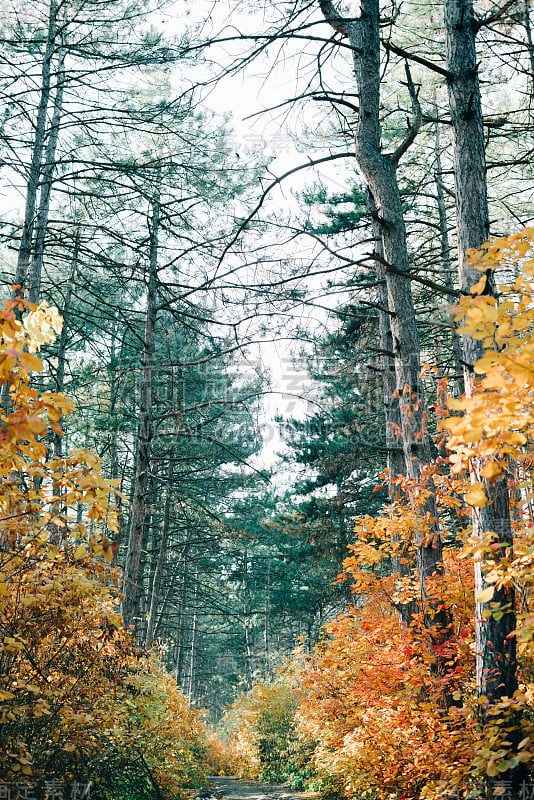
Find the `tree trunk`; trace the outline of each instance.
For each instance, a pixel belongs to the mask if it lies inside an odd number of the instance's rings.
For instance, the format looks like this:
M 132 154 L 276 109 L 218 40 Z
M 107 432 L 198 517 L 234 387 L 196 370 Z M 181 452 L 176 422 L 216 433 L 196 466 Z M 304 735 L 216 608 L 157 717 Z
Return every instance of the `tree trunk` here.
M 467 264 L 466 250 L 478 248 L 488 239 L 489 231 L 484 140 L 475 41 L 476 30 L 472 0 L 444 0 L 449 101 L 452 122 L 459 256 L 459 269 L 461 290 L 465 295 L 481 274 Z M 491 602 L 501 604 L 509 610 L 498 620 L 491 616 L 490 603 L 476 603 L 476 639 L 477 687 L 479 695 L 487 697 L 491 705 L 505 695 L 511 697 L 517 687 L 515 638 L 509 635 L 516 628 L 514 590 L 496 590 Z M 484 508 L 474 509 L 472 517 L 474 533 L 481 536 L 492 531 L 501 546 L 500 553 L 513 546 L 507 482 L 504 478 L 491 482 L 480 478 L 481 463 L 473 463 L 471 473 L 472 481 L 482 481 L 485 485 L 488 502 Z M 466 336 L 463 340 L 466 391 L 469 395 L 473 389 L 473 365 L 483 354 L 484 350 L 481 342 Z M 477 594 L 487 586 L 484 576 L 486 564 L 478 562 L 475 566 L 475 587 Z M 493 292 L 494 288 L 488 277 L 487 293 Z
M 443 179 L 441 159 L 441 150 L 439 124 L 437 122 L 435 130 L 435 181 L 438 213 L 440 233 L 440 252 L 443 271 L 443 284 L 453 290 L 452 271 L 452 265 L 450 256 L 451 250 L 449 239 L 447 212 L 443 187 Z M 463 395 L 465 391 L 465 386 L 463 372 L 463 364 L 462 343 L 454 328 L 451 332 L 451 341 L 456 384 L 459 395 Z
M 248 576 L 248 553 L 245 547 L 243 563 L 243 617 L 245 644 L 245 676 L 247 684 L 247 689 L 251 689 L 253 684 L 252 665 L 252 655 L 250 639 L 249 617 L 248 604 L 249 606 Z
M 161 580 L 167 549 L 167 545 L 170 522 L 171 496 L 172 460 L 169 459 L 167 475 L 167 485 L 162 530 L 157 562 L 153 578 L 149 612 L 145 642 L 145 646 L 148 650 L 153 643 Z
M 529 0 L 524 0 L 524 25 L 527 37 L 527 42 L 530 70 L 530 74 L 531 96 L 529 105 L 532 109 L 532 99 L 534 95 L 534 46 L 530 16 Z
M 446 41 L 447 69 L 450 74 L 448 89 L 452 128 L 454 173 L 455 177 L 460 287 L 463 294 L 469 295 L 470 287 L 480 279 L 480 272 L 469 266 L 466 251 L 472 248 L 478 248 L 488 239 L 489 231 L 484 137 L 475 42 L 475 24 L 472 0 L 445 0 L 444 8 Z M 465 336 L 463 342 L 466 376 L 471 382 L 473 364 L 483 353 L 483 344 Z
M 117 359 L 115 330 L 112 331 L 111 347 L 109 371 L 110 373 L 110 414 L 114 416 L 117 401 L 118 391 L 117 371 L 120 360 L 120 355 Z M 124 534 L 124 518 L 122 506 L 122 498 L 117 493 L 114 497 L 115 508 L 118 524 L 118 529 L 113 540 L 113 567 L 117 567 L 117 562 L 119 550 Z M 120 479 L 119 471 L 118 450 L 118 428 L 114 422 L 111 432 L 110 450 L 111 472 L 111 476 L 112 480 L 116 481 Z
M 270 557 L 268 556 L 266 560 L 265 591 L 264 631 L 265 659 L 265 676 L 267 680 L 270 678 L 271 671 L 270 636 Z
M 62 313 L 63 319 L 63 325 L 58 343 L 57 360 L 57 368 L 55 377 L 56 387 L 56 391 L 60 392 L 64 391 L 66 357 L 66 350 L 69 333 L 69 327 L 68 320 L 74 289 L 79 260 L 80 241 L 81 237 L 80 228 L 78 227 L 75 234 L 72 266 L 66 288 Z M 63 437 L 54 432 L 54 445 L 53 449 L 55 458 L 60 458 L 62 454 L 62 449 Z
M 371 219 L 374 241 L 375 270 L 378 281 L 379 328 L 380 342 L 383 397 L 385 416 L 385 434 L 386 438 L 389 496 L 393 500 L 396 494 L 394 480 L 397 476 L 406 474 L 406 467 L 403 450 L 399 438 L 399 433 L 401 429 L 400 408 L 396 390 L 396 384 L 395 361 L 393 351 L 393 339 L 391 330 L 385 267 L 382 245 L 381 230 L 372 194 L 368 191 L 368 206 Z
M 31 257 L 38 188 L 41 174 L 43 152 L 46 135 L 46 118 L 50 95 L 51 64 L 55 49 L 57 29 L 58 0 L 50 0 L 47 39 L 43 59 L 40 96 L 35 124 L 35 130 L 26 192 L 25 211 L 15 277 L 15 284 L 23 287 L 27 284 L 28 268 Z
M 193 702 L 195 698 L 195 681 L 196 661 L 197 639 L 198 613 L 198 568 L 196 568 L 194 578 L 194 589 L 193 606 L 192 625 L 189 652 L 189 663 L 187 679 L 187 687 L 185 692 L 190 702 Z
M 185 624 L 189 565 L 189 553 L 190 545 L 187 540 L 181 557 L 182 567 L 181 573 L 182 581 L 177 619 L 176 632 L 176 640 L 174 654 L 174 659 L 176 675 L 176 683 L 183 687 L 184 683 L 182 679 L 183 668 L 186 640 Z
M 63 95 L 65 78 L 64 65 L 66 51 L 62 50 L 60 58 L 57 75 L 57 86 L 54 101 L 54 110 L 49 132 L 44 164 L 42 170 L 39 206 L 35 226 L 35 234 L 33 246 L 33 252 L 29 274 L 29 300 L 37 304 L 39 303 L 46 234 L 48 223 L 53 176 L 56 165 L 56 154 L 63 104 Z
M 125 625 L 130 628 L 134 626 L 139 607 L 140 593 L 142 553 L 146 530 L 147 500 L 150 485 L 151 445 L 153 434 L 153 383 L 155 363 L 155 334 L 157 311 L 157 280 L 158 242 L 160 219 L 160 200 L 158 191 L 153 199 L 150 228 L 149 273 L 148 278 L 146 315 L 142 361 L 142 383 L 140 393 L 140 417 L 137 437 L 138 441 L 138 451 L 132 503 L 129 537 L 124 569 L 123 614 Z
M 372 195 L 379 220 L 386 278 L 388 304 L 395 359 L 396 390 L 400 405 L 401 433 L 407 476 L 416 482 L 420 481 L 423 466 L 431 463 L 431 451 L 424 418 L 425 407 L 420 374 L 420 344 L 409 277 L 398 273 L 409 273 L 410 267 L 403 210 L 396 174 L 396 162 L 406 147 L 404 142 L 393 156 L 382 153 L 380 127 L 380 61 L 379 0 L 361 0 L 360 17 L 347 19 L 341 18 L 330 0 L 318 0 L 325 18 L 337 32 L 348 38 L 352 50 L 359 101 L 359 111 L 355 139 L 355 153 L 358 164 Z M 438 532 L 434 497 L 430 498 L 424 510 L 431 517 L 434 534 L 431 546 L 426 547 L 421 540 L 417 553 L 417 564 L 422 596 L 426 597 L 425 586 L 426 578 L 439 570 L 442 560 L 442 546 Z M 417 101 L 413 90 L 412 101 Z

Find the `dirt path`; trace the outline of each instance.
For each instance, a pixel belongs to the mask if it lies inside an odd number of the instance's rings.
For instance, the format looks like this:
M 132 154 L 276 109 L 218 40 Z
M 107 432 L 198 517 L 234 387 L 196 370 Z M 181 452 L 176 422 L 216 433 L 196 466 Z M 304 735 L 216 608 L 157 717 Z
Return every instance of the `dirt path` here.
M 282 784 L 270 784 L 254 782 L 231 777 L 211 777 L 208 782 L 209 787 L 213 789 L 215 795 L 230 800 L 300 800 L 311 797 L 303 793 L 293 792 Z

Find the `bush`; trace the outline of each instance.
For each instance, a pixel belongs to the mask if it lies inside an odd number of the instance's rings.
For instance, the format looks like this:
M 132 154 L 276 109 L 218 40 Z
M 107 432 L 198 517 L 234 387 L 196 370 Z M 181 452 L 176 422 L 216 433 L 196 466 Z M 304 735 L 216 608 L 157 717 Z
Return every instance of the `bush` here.
M 234 702 L 225 721 L 230 738 L 230 752 L 237 765 L 237 771 L 240 776 L 272 782 L 289 781 L 302 786 L 309 780 L 309 748 L 298 735 L 295 716 L 301 697 L 298 691 L 289 684 L 280 682 L 266 683 L 258 683 L 248 692 L 242 695 Z
M 238 765 L 230 750 L 229 745 L 215 734 L 210 734 L 207 739 L 208 755 L 208 766 L 209 774 L 220 776 L 228 776 L 237 774 L 238 770 Z
M 0 687 L 0 780 L 11 784 L 25 779 L 35 784 L 55 780 L 65 784 L 92 782 L 93 795 L 120 798 L 153 797 L 156 784 L 160 796 L 167 799 L 203 782 L 208 767 L 203 720 L 153 658 L 140 654 L 119 613 L 119 574 L 113 563 L 113 549 L 107 535 L 118 530 L 110 499 L 116 489 L 102 477 L 98 459 L 88 451 L 78 450 L 65 457 L 50 457 L 49 444 L 52 434 L 61 434 L 60 419 L 72 410 L 72 403 L 61 394 L 39 393 L 30 385 L 30 373 L 42 370 L 42 363 L 35 353 L 43 342 L 51 341 L 62 326 L 56 310 L 43 305 L 38 308 L 21 300 L 6 302 L 0 314 L 0 389 L 5 407 L 0 426 Z M 77 521 L 80 505 L 90 525 Z M 20 322 L 15 313 L 26 314 Z

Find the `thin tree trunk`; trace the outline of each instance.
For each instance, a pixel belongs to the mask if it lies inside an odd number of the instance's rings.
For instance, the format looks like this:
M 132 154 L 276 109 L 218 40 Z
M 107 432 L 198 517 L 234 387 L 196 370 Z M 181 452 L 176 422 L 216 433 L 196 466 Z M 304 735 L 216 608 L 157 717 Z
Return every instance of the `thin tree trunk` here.
M 192 626 L 189 653 L 188 686 L 186 694 L 190 702 L 193 702 L 195 695 L 195 680 L 196 660 L 197 638 L 198 612 L 198 568 L 195 568 L 194 585 L 193 609 Z
M 182 583 L 176 633 L 176 642 L 174 658 L 176 673 L 176 682 L 183 687 L 184 683 L 182 680 L 184 657 L 186 642 L 186 632 L 185 628 L 186 610 L 187 592 L 189 565 L 189 551 L 190 547 L 189 542 L 185 543 L 182 558 L 183 565 L 182 570 Z
M 267 557 L 266 562 L 265 591 L 264 631 L 265 659 L 265 669 L 266 679 L 269 679 L 271 672 L 270 635 L 270 565 L 271 567 L 270 557 Z
M 56 388 L 58 392 L 64 392 L 66 350 L 69 333 L 68 319 L 75 283 L 78 266 L 80 239 L 80 230 L 78 226 L 75 234 L 73 256 L 73 261 L 65 293 L 63 312 L 63 325 L 58 343 L 57 360 L 57 368 L 55 376 Z M 54 458 L 61 459 L 65 440 L 65 433 L 54 432 L 52 448 Z M 61 506 L 60 496 L 64 492 L 60 482 L 55 482 L 54 487 L 54 494 L 58 499 L 56 506 L 57 513 L 67 514 L 67 509 Z M 62 538 L 62 530 L 55 525 L 54 540 L 59 543 Z M 81 523 L 80 507 L 77 514 Z
M 450 256 L 451 250 L 449 239 L 447 212 L 443 187 L 443 181 L 439 124 L 435 125 L 435 181 L 440 234 L 440 248 L 441 262 L 443 269 L 443 284 L 451 289 L 453 288 L 452 273 L 452 265 Z M 461 341 L 455 330 L 451 330 L 451 336 L 452 350 L 456 384 L 459 394 L 463 395 L 465 391 L 465 385 L 463 371 L 463 358 Z
M 382 245 L 381 230 L 372 196 L 369 191 L 368 205 L 372 221 L 376 266 L 376 275 L 380 282 L 378 289 L 380 347 L 382 351 L 382 370 L 383 398 L 385 413 L 388 478 L 388 494 L 392 502 L 399 499 L 399 486 L 394 482 L 396 478 L 406 475 L 406 465 L 403 449 L 399 441 L 399 436 L 401 429 L 400 407 L 396 389 L 396 377 L 386 279 Z M 408 626 L 419 606 L 416 600 L 398 605 L 399 617 Z M 393 569 L 401 577 L 406 577 L 412 574 L 412 566 L 399 556 L 393 560 Z
M 54 110 L 49 132 L 44 164 L 42 170 L 39 206 L 36 219 L 33 252 L 29 274 L 29 300 L 37 304 L 39 303 L 46 234 L 48 223 L 53 176 L 56 165 L 56 153 L 63 107 L 63 95 L 65 78 L 64 65 L 66 51 L 62 50 L 60 58 L 57 75 L 57 85 L 54 103 Z
M 170 522 L 171 496 L 172 460 L 169 459 L 167 475 L 167 486 L 162 531 L 157 562 L 152 583 L 152 589 L 145 642 L 145 646 L 148 650 L 152 646 L 154 638 L 154 632 L 159 598 L 161 578 L 163 570 L 167 549 L 167 545 Z
M 368 191 L 368 206 L 371 219 L 374 241 L 375 270 L 379 284 L 377 289 L 379 310 L 379 327 L 383 397 L 385 416 L 385 433 L 386 439 L 389 494 L 390 498 L 394 499 L 396 492 L 394 480 L 397 476 L 406 474 L 406 466 L 402 446 L 399 440 L 399 434 L 401 430 L 400 407 L 396 391 L 396 384 L 395 361 L 393 351 L 393 339 L 391 330 L 385 267 L 382 244 L 381 229 L 372 195 Z
M 489 231 L 484 141 L 475 38 L 476 31 L 472 0 L 444 0 L 449 99 L 452 123 L 459 255 L 459 269 L 461 290 L 466 295 L 481 273 L 469 266 L 466 251 L 472 248 L 478 248 L 488 239 Z M 516 642 L 511 633 L 516 627 L 514 590 L 496 589 L 491 602 L 501 604 L 509 610 L 498 620 L 491 615 L 490 603 L 476 603 L 476 657 L 477 687 L 479 695 L 487 697 L 491 705 L 504 696 L 511 697 L 517 687 L 516 672 Z M 489 501 L 484 508 L 474 509 L 472 517 L 474 533 L 482 536 L 491 530 L 502 547 L 502 554 L 513 546 L 507 482 L 504 477 L 492 482 L 482 479 L 479 473 L 481 463 L 472 463 L 472 481 L 483 481 Z M 473 365 L 484 353 L 482 342 L 466 336 L 463 340 L 466 391 L 469 395 L 473 389 Z M 475 565 L 475 587 L 477 594 L 487 586 L 484 575 L 485 563 L 478 560 Z M 488 275 L 487 293 L 493 292 L 494 288 Z
M 57 26 L 58 0 L 50 0 L 47 39 L 43 59 L 40 96 L 35 124 L 35 130 L 26 192 L 25 211 L 15 277 L 15 284 L 23 287 L 27 284 L 28 268 L 31 257 L 37 198 L 37 194 L 41 173 L 43 152 L 46 135 L 46 117 L 50 96 L 51 64 L 55 49 Z
M 247 688 L 251 689 L 253 684 L 252 667 L 252 656 L 250 639 L 249 618 L 249 612 L 248 608 L 249 604 L 248 575 L 248 555 L 247 548 L 245 548 L 243 562 L 243 617 L 245 644 L 245 676 L 247 683 Z
M 155 569 L 156 557 L 153 551 L 153 546 L 155 538 L 155 528 L 154 511 L 152 505 L 147 503 L 147 513 L 145 518 L 144 533 L 139 570 L 139 601 L 135 626 L 135 631 L 138 642 L 144 641 L 146 634 L 146 627 L 149 603 L 149 597 L 151 593 L 151 582 Z M 147 497 L 154 497 L 154 482 L 152 476 L 150 476 L 147 492 Z
M 143 546 L 146 532 L 147 500 L 150 485 L 151 445 L 153 434 L 153 384 L 155 363 L 155 334 L 157 311 L 157 280 L 158 242 L 160 219 L 160 200 L 158 189 L 152 202 L 150 230 L 149 268 L 144 343 L 142 358 L 142 383 L 140 393 L 140 415 L 138 431 L 138 451 L 132 503 L 129 537 L 124 569 L 123 614 L 125 625 L 130 628 L 134 626 L 139 607 L 142 572 L 141 567 Z
M 110 414 L 114 416 L 117 401 L 118 391 L 117 370 L 119 365 L 120 357 L 117 360 L 115 331 L 113 329 L 111 343 L 110 364 L 109 368 L 110 374 Z M 118 530 L 115 535 L 113 542 L 113 567 L 117 567 L 118 551 L 124 535 L 124 517 L 122 507 L 122 498 L 117 493 L 114 497 L 115 508 L 118 524 Z M 118 429 L 115 423 L 111 432 L 110 452 L 111 470 L 111 478 L 115 481 L 119 480 L 118 443 Z
M 529 0 L 524 0 L 524 25 L 527 37 L 528 53 L 529 57 L 531 90 L 530 103 L 531 105 L 534 94 L 534 46 L 530 16 Z
M 80 240 L 81 238 L 80 228 L 78 227 L 75 234 L 72 265 L 65 293 L 63 310 L 62 314 L 63 318 L 63 325 L 58 343 L 57 362 L 57 368 L 55 377 L 56 389 L 59 393 L 64 391 L 66 357 L 66 350 L 69 333 L 69 326 L 68 321 L 75 284 L 79 261 Z M 54 433 L 54 457 L 60 458 L 62 454 L 62 448 L 63 438 L 60 434 Z

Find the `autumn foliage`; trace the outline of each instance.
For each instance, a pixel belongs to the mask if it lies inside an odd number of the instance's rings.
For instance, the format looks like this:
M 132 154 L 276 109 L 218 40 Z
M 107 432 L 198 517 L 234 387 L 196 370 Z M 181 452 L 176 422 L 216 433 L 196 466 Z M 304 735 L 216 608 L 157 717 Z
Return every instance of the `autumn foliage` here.
M 534 611 L 532 607 L 534 576 L 534 281 L 533 229 L 491 241 L 470 256 L 472 265 L 481 271 L 481 279 L 455 310 L 462 332 L 484 342 L 485 356 L 474 366 L 478 379 L 470 396 L 448 400 L 448 408 L 437 407 L 436 449 L 440 454 L 423 475 L 420 486 L 400 479 L 396 501 L 376 517 L 361 517 L 355 521 L 356 538 L 344 566 L 344 578 L 354 586 L 354 605 L 326 628 L 323 640 L 313 654 L 298 653 L 292 666 L 294 683 L 304 695 L 295 717 L 300 731 L 313 745 L 314 766 L 334 790 L 348 797 L 427 798 L 447 795 L 476 796 L 490 788 L 494 795 L 519 796 L 519 781 L 528 781 L 534 757 Z M 494 587 L 516 589 L 518 664 L 518 690 L 492 704 L 477 694 L 475 678 L 475 601 L 489 603 L 484 619 L 510 613 L 510 604 L 491 603 Z M 509 486 L 515 546 L 502 551 L 490 531 L 474 536 L 471 524 L 473 511 L 491 501 L 491 484 L 505 475 Z M 434 547 L 432 526 L 425 508 L 430 492 L 435 499 L 444 551 L 442 569 L 421 586 L 417 573 L 417 547 Z M 473 563 L 481 564 L 488 589 L 475 598 Z M 499 286 L 497 298 L 484 293 L 490 272 Z
M 243 777 L 267 781 L 288 781 L 295 787 L 301 786 L 305 780 L 309 758 L 309 747 L 297 731 L 296 712 L 302 696 L 297 687 L 280 674 L 277 681 L 256 683 L 251 690 L 238 697 L 229 710 L 224 721 L 230 763 L 234 764 L 236 773 Z
M 0 420 L 0 779 L 12 783 L 27 780 L 93 781 L 93 796 L 105 793 L 105 786 L 113 786 L 115 797 L 152 796 L 156 783 L 162 798 L 178 796 L 187 786 L 200 784 L 206 771 L 205 737 L 202 719 L 152 657 L 139 653 L 129 633 L 124 629 L 120 609 L 119 576 L 113 562 L 113 537 L 118 527 L 111 498 L 116 488 L 101 475 L 99 461 L 88 451 L 76 450 L 64 457 L 53 456 L 52 436 L 62 434 L 61 419 L 73 411 L 72 403 L 62 394 L 38 391 L 31 376 L 43 368 L 36 351 L 60 331 L 61 323 L 57 310 L 20 301 L 8 301 L 0 315 L 0 384 L 3 408 Z

